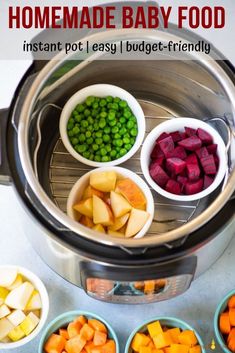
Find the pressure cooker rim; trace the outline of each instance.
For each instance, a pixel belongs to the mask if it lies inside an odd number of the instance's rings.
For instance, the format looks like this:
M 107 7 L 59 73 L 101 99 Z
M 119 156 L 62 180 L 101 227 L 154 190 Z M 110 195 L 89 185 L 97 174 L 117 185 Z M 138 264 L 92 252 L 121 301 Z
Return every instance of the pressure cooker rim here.
M 193 232 L 204 225 L 218 213 L 229 199 L 234 191 L 235 185 L 235 169 L 231 174 L 228 182 L 224 189 L 214 201 L 207 209 L 194 219 L 178 228 L 160 235 L 159 234 L 148 237 L 144 237 L 140 239 L 115 239 L 107 235 L 100 234 L 94 239 L 93 233 L 90 229 L 80 226 L 74 221 L 68 218 L 53 202 L 46 194 L 36 178 L 31 161 L 28 146 L 28 127 L 31 109 L 33 105 L 34 99 L 45 81 L 57 67 L 61 64 L 62 55 L 61 53 L 56 57 L 57 61 L 50 61 L 39 73 L 29 90 L 23 105 L 18 126 L 18 145 L 20 158 L 27 182 L 35 195 L 39 198 L 41 203 L 49 209 L 51 214 L 64 228 L 90 240 L 99 242 L 109 246 L 116 246 L 128 248 L 141 247 L 151 247 L 160 245 L 164 243 L 169 243 Z M 212 73 L 223 86 L 235 110 L 235 89 L 231 79 L 216 61 L 207 58 L 205 54 L 201 53 L 192 53 L 192 60 L 196 60 L 202 65 L 211 73 Z M 153 33 L 153 31 L 145 31 L 145 36 L 148 35 L 156 40 L 166 41 L 179 39 L 180 38 L 168 33 L 157 31 Z M 107 40 L 111 36 L 112 40 L 120 35 L 120 29 L 108 32 L 91 35 L 98 40 L 101 35 L 103 40 Z M 122 30 L 121 34 L 131 36 L 131 38 L 139 38 L 140 34 L 138 30 Z M 88 63 L 82 63 L 85 65 Z

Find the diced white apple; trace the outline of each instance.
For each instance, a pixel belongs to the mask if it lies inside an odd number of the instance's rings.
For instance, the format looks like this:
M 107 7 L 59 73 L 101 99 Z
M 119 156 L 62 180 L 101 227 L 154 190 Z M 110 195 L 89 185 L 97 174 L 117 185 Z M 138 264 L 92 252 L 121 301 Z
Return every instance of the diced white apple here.
M 113 224 L 113 216 L 111 210 L 107 204 L 101 199 L 95 195 L 93 195 L 93 222 L 96 224 L 101 224 L 104 226 L 108 226 Z
M 91 173 L 90 178 L 90 185 L 94 188 L 100 191 L 105 192 L 109 192 L 115 189 L 116 182 L 117 176 L 115 172 L 113 171 L 105 171 L 101 172 L 95 172 Z
M 116 231 L 122 228 L 126 223 L 128 219 L 130 214 L 128 213 L 120 217 L 115 219 L 113 225 L 109 226 L 109 230 L 114 231 Z
M 12 308 L 22 310 L 24 310 L 32 294 L 34 289 L 33 285 L 29 282 L 26 281 L 18 287 L 12 290 L 8 295 L 5 300 L 6 305 L 7 305 Z
M 16 288 L 22 284 L 23 283 L 23 279 L 21 274 L 18 274 L 14 282 L 8 287 L 7 288 L 8 290 L 12 290 Z
M 6 318 L 2 318 L 1 320 L 0 318 L 0 340 L 4 339 L 14 327 L 10 321 Z
M 5 317 L 10 314 L 11 311 L 10 310 L 7 305 L 4 304 L 0 306 L 0 319 L 4 317 Z
M 135 235 L 143 228 L 149 217 L 150 216 L 148 212 L 141 210 L 133 208 L 131 211 L 130 216 L 128 221 L 126 230 L 125 235 L 127 237 L 131 237 Z
M 2 267 L 4 268 L 0 268 L 0 286 L 3 287 L 9 287 L 15 280 L 17 276 L 17 269 L 11 268 L 7 268 Z
M 38 291 L 34 290 L 31 297 L 30 298 L 26 306 L 25 310 L 29 310 L 27 311 L 33 310 L 40 309 L 42 308 L 42 304 L 40 295 Z
M 132 207 L 129 203 L 122 195 L 112 191 L 110 195 L 111 205 L 112 210 L 116 219 L 124 215 L 129 212 L 132 208 Z
M 2 287 L 0 287 L 0 305 L 4 304 L 5 300 L 5 299 L 9 293 L 9 292 L 6 288 Z
M 11 313 L 11 314 L 7 316 L 7 318 L 14 326 L 15 327 L 19 325 L 26 317 L 26 316 L 22 310 L 17 310 L 19 309 L 15 310 Z
M 35 328 L 38 324 L 40 320 L 36 315 L 31 312 L 30 312 L 25 319 L 20 325 L 21 330 L 22 329 L 26 336 L 28 336 Z

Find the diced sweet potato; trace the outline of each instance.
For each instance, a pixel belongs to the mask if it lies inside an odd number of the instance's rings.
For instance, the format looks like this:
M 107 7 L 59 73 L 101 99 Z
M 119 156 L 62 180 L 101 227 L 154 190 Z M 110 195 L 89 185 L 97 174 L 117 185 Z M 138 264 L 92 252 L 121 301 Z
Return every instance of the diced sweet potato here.
M 88 325 L 94 329 L 95 330 L 100 331 L 106 333 L 107 333 L 107 329 L 105 325 L 100 321 L 96 319 L 88 319 Z
M 167 331 L 170 335 L 173 342 L 174 343 L 178 344 L 179 342 L 179 336 L 181 332 L 179 328 L 173 328 L 171 329 L 170 329 Z
M 229 351 L 235 352 L 235 339 L 233 338 L 232 337 L 228 343 L 228 348 L 231 350 Z
M 154 292 L 155 288 L 155 281 L 153 280 L 146 280 L 144 283 L 144 293 L 149 294 Z
M 95 346 L 104 345 L 106 343 L 107 339 L 107 334 L 103 332 L 99 331 L 95 331 L 94 333 L 93 342 Z
M 92 340 L 91 342 L 87 342 L 84 347 L 84 348 L 86 352 L 87 353 L 91 353 L 91 351 L 94 347 L 95 349 L 95 346 Z
M 225 312 L 221 314 L 219 320 L 219 326 L 221 333 L 225 334 L 229 334 L 231 329 L 231 326 L 229 318 L 229 313 L 227 312 Z
M 85 317 L 82 315 L 78 317 L 73 321 L 77 322 L 77 321 L 81 323 L 82 327 L 86 322 L 87 324 L 87 320 L 86 317 Z
M 153 338 L 154 344 L 157 349 L 165 348 L 166 347 L 170 346 L 173 342 L 169 333 L 166 331 L 167 332 L 163 332 L 154 337 Z
M 47 353 L 52 353 L 50 352 L 56 353 L 60 353 L 64 350 L 66 342 L 65 338 L 61 336 L 56 334 L 52 334 L 48 339 L 45 344 L 44 347 L 44 351 Z
M 235 308 L 235 295 L 234 295 L 232 296 L 231 296 L 228 302 L 228 307 L 231 308 Z
M 227 341 L 228 343 L 232 338 L 235 339 L 235 328 L 232 328 L 228 336 Z
M 191 347 L 195 346 L 198 342 L 197 338 L 195 334 L 192 330 L 184 330 L 186 331 L 182 331 L 178 337 L 180 343 L 187 346 Z
M 68 331 L 65 329 L 59 329 L 59 335 L 63 337 L 67 340 L 69 339 Z
M 151 338 L 152 338 L 163 332 L 161 325 L 159 321 L 155 321 L 147 325 L 147 328 Z
M 231 326 L 235 326 L 235 308 L 230 308 L 229 311 L 229 318 Z
M 83 325 L 80 331 L 80 335 L 87 341 L 89 341 L 93 339 L 95 331 L 91 326 L 86 323 L 86 324 Z
M 140 332 L 136 333 L 133 339 L 131 344 L 131 348 L 135 351 L 138 352 L 141 346 L 147 346 L 149 344 L 150 340 L 150 338 L 146 335 L 142 333 L 138 333 Z
M 80 335 L 78 335 L 68 340 L 65 345 L 65 349 L 67 352 L 68 353 L 80 353 L 84 347 L 86 343 L 86 340 Z
M 82 327 L 81 323 L 77 321 L 76 321 L 69 323 L 67 329 L 68 334 L 69 338 L 71 338 L 75 336 L 79 335 L 80 331 Z

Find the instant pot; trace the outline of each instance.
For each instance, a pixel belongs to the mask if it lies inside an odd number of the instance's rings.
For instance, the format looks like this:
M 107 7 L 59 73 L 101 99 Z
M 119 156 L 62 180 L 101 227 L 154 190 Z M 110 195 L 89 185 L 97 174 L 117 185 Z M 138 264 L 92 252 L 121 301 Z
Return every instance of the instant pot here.
M 235 186 L 235 172 L 234 168 L 235 152 L 234 142 L 235 110 L 235 83 L 234 69 L 228 61 L 222 60 L 222 55 L 212 47 L 211 57 L 203 53 L 185 54 L 185 59 L 171 60 L 159 52 L 157 60 L 107 60 L 107 55 L 96 60 L 90 55 L 85 60 L 73 59 L 60 53 L 53 60 L 46 62 L 39 62 L 35 60 L 20 82 L 9 109 L 1 111 L 0 127 L 1 137 L 1 156 L 0 179 L 2 184 L 8 184 L 13 186 L 22 205 L 22 220 L 27 237 L 43 260 L 59 274 L 67 280 L 82 288 L 92 297 L 104 301 L 118 303 L 145 303 L 166 300 L 180 294 L 189 288 L 192 280 L 208 269 L 219 257 L 226 248 L 235 232 L 235 201 L 233 197 Z M 152 190 L 155 201 L 155 214 L 153 223 L 148 233 L 142 239 L 120 239 L 99 233 L 95 238 L 91 231 L 69 218 L 65 213 L 68 194 L 76 180 L 89 170 L 89 167 L 78 162 L 65 150 L 59 135 L 59 122 L 61 110 L 68 99 L 79 89 L 95 83 L 107 83 L 119 86 L 127 90 L 137 98 L 145 112 L 148 133 L 154 126 L 167 119 L 172 119 L 172 123 L 179 117 L 191 117 L 205 120 L 216 127 L 226 143 L 228 152 L 228 168 L 225 179 L 220 186 L 213 194 L 198 201 L 188 202 L 171 201 L 158 195 Z M 167 32 L 163 30 L 150 31 L 126 30 L 117 29 L 104 32 L 87 34 L 86 40 L 93 42 L 129 40 L 134 41 L 190 41 L 193 35 L 187 31 L 179 31 L 172 25 Z M 141 175 L 139 152 L 122 166 L 127 168 Z

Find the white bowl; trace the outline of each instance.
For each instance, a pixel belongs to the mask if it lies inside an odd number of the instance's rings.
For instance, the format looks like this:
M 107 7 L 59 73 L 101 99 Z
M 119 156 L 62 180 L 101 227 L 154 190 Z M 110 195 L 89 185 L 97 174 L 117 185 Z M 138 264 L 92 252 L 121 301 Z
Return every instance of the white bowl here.
M 60 122 L 59 126 L 61 138 L 63 142 L 65 147 L 72 156 L 81 162 L 87 165 L 95 167 L 112 166 L 120 164 L 126 161 L 137 152 L 143 141 L 145 133 L 145 117 L 142 108 L 138 102 L 130 93 L 123 89 L 119 87 L 113 85 L 105 84 L 96 84 L 84 88 L 75 93 L 67 102 L 63 108 L 60 118 Z M 98 162 L 89 160 L 85 158 L 76 151 L 71 144 L 67 132 L 67 124 L 72 112 L 77 104 L 84 102 L 87 97 L 90 96 L 104 97 L 109 96 L 118 97 L 124 100 L 126 100 L 133 113 L 136 118 L 138 126 L 138 133 L 136 137 L 136 141 L 130 150 L 122 157 L 112 161 L 106 162 Z
M 149 133 L 144 142 L 141 152 L 141 165 L 142 171 L 146 179 L 153 189 L 160 194 L 165 197 L 169 199 L 180 201 L 191 201 L 200 199 L 208 195 L 216 189 L 219 185 L 223 179 L 227 168 L 227 155 L 225 145 L 222 139 L 217 131 L 212 127 L 208 124 L 200 120 L 191 118 L 176 118 L 165 121 L 157 126 Z M 159 186 L 155 182 L 150 175 L 149 170 L 150 159 L 150 155 L 152 151 L 155 144 L 156 139 L 164 132 L 169 133 L 175 131 L 184 131 L 184 126 L 187 126 L 196 129 L 201 128 L 208 132 L 213 138 L 213 143 L 217 144 L 217 153 L 220 162 L 218 170 L 215 178 L 212 184 L 206 189 L 196 194 L 190 195 L 176 195 L 168 192 Z
M 3 349 L 7 350 L 8 349 L 12 349 L 20 347 L 26 344 L 35 338 L 39 333 L 42 329 L 46 322 L 49 310 L 49 299 L 47 291 L 43 283 L 39 278 L 39 277 L 24 267 L 11 265 L 8 265 L 4 266 L 0 266 L 2 268 L 12 268 L 17 269 L 18 273 L 22 274 L 24 278 L 30 281 L 37 290 L 39 293 L 41 298 L 42 304 L 41 314 L 40 321 L 36 328 L 27 336 L 18 341 L 15 342 L 3 343 L 0 342 L 0 352 L 2 348 Z
M 89 184 L 90 175 L 97 172 L 102 171 L 115 171 L 119 177 L 129 178 L 138 185 L 144 194 L 147 201 L 147 205 L 146 210 L 150 215 L 149 219 L 139 233 L 138 233 L 132 238 L 140 238 L 144 236 L 148 230 L 152 223 L 154 215 L 154 202 L 152 194 L 148 186 L 141 177 L 140 177 L 135 173 L 127 169 L 120 167 L 101 167 L 103 168 L 98 168 L 91 171 L 82 176 L 74 185 L 71 190 L 67 202 L 67 212 L 68 216 L 74 220 L 77 220 L 77 212 L 73 210 L 73 205 L 80 201 L 82 197 L 84 190 Z M 94 231 L 94 237 L 98 234 Z M 82 225 L 78 223 L 78 226 L 83 227 Z M 110 238 L 111 236 L 107 234 L 107 237 Z

